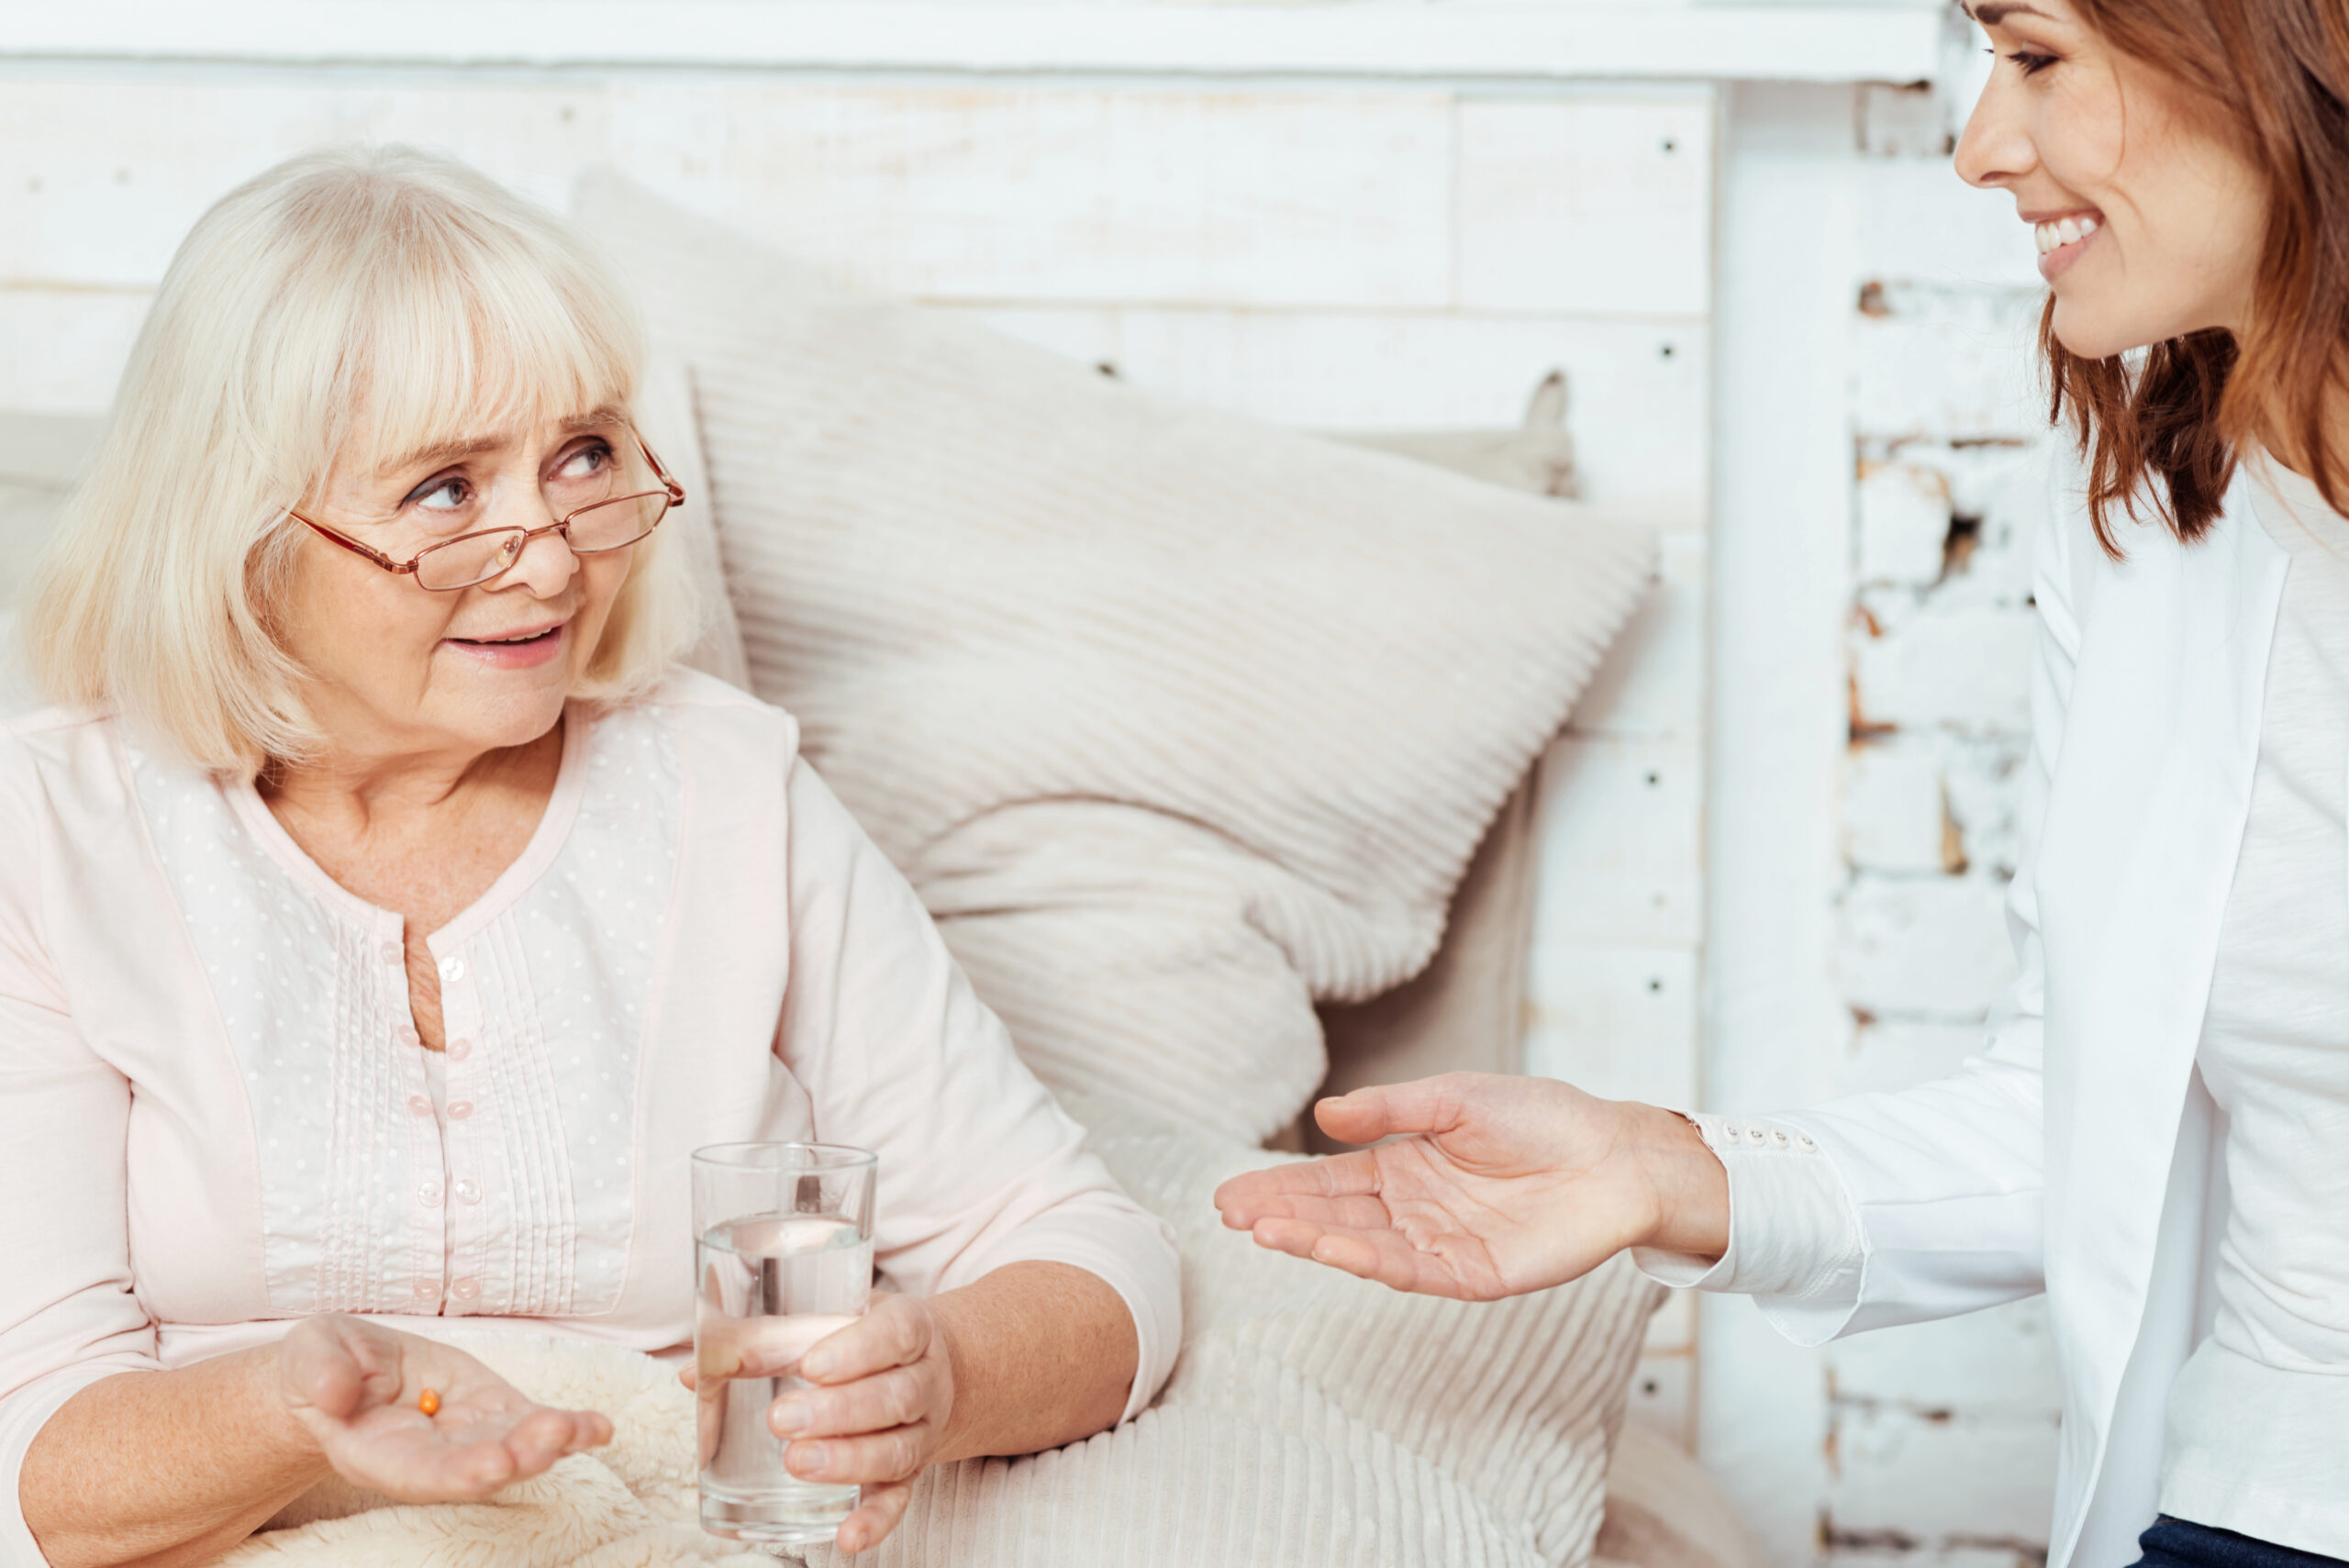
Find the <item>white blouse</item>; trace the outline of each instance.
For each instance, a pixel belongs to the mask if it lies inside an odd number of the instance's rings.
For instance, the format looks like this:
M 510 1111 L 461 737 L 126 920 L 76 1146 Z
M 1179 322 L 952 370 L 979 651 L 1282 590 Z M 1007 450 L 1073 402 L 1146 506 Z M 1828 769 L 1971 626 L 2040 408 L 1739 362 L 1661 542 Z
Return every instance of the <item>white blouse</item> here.
M 876 1262 L 887 1284 L 930 1295 L 1019 1259 L 1072 1262 L 1111 1284 L 1134 1316 L 1141 1357 L 1126 1415 L 1142 1408 L 1170 1371 L 1179 1338 L 1179 1284 L 1170 1229 L 1121 1193 L 956 968 L 918 898 L 799 756 L 791 717 L 707 677 L 680 672 L 650 699 L 610 711 L 570 710 L 558 783 L 525 852 L 476 903 L 428 940 L 440 976 L 446 1060 L 421 1050 L 410 1019 L 400 917 L 342 889 L 296 846 L 250 786 L 197 775 L 129 746 L 114 721 L 49 711 L 17 722 L 0 749 L 0 1562 L 41 1561 L 17 1507 L 19 1465 L 39 1426 L 80 1387 L 121 1371 L 168 1368 L 266 1341 L 306 1313 L 351 1311 L 420 1333 L 455 1318 L 674 1353 L 689 1343 L 694 1321 L 687 1154 L 706 1143 L 810 1138 L 877 1150 Z

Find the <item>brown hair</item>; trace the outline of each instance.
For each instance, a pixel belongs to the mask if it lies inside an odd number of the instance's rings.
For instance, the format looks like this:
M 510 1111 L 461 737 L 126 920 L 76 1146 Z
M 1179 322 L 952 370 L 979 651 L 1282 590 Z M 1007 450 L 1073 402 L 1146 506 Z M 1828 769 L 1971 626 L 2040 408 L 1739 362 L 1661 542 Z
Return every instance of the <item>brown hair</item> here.
M 2087 466 L 2090 517 L 2107 553 L 2121 555 L 2107 513 L 2116 502 L 2133 518 L 2143 481 L 2158 476 L 2152 501 L 2160 518 L 2184 541 L 2199 539 L 2217 518 L 2241 440 L 2256 440 L 2304 470 L 2334 509 L 2349 509 L 2349 468 L 2326 439 L 2327 400 L 2344 385 L 2344 349 L 2349 347 L 2349 10 L 2337 0 L 2074 0 L 2083 19 L 2116 49 L 2165 72 L 2245 153 L 2266 183 L 2270 207 L 2248 327 L 2241 339 L 2217 328 L 2153 345 L 2139 362 L 2087 359 L 2066 351 L 2053 335 L 2053 300 L 2043 314 L 2038 340 L 2051 370 L 2051 417 L 2066 415 Z

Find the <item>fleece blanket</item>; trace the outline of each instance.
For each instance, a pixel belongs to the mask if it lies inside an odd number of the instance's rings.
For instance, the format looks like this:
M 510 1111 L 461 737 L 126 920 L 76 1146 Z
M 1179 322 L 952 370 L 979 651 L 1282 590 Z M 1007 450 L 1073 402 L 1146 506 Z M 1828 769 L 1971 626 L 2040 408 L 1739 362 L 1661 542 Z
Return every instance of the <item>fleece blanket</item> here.
M 1589 1561 L 1602 1517 L 1609 1456 L 1645 1320 L 1662 1293 L 1619 1260 L 1573 1285 L 1500 1304 L 1464 1304 L 1403 1296 L 1254 1248 L 1246 1236 L 1221 1230 L 1208 1199 L 1219 1181 L 1268 1157 L 1244 1144 L 1152 1124 L 1108 1103 L 1071 1106 L 1096 1129 L 1095 1145 L 1136 1197 L 1174 1223 L 1186 1266 L 1186 1338 L 1178 1369 L 1153 1407 L 1116 1430 L 1041 1455 L 936 1466 L 924 1475 L 907 1521 L 862 1563 L 892 1568 L 1579 1568 Z M 501 1333 L 448 1335 L 543 1402 L 603 1409 L 615 1419 L 616 1441 L 477 1505 L 395 1506 L 336 1482 L 314 1491 L 223 1561 L 245 1568 L 659 1568 L 775 1562 L 702 1533 L 696 1522 L 694 1402 L 668 1367 L 631 1351 Z M 808 1568 L 843 1568 L 849 1559 L 819 1548 Z

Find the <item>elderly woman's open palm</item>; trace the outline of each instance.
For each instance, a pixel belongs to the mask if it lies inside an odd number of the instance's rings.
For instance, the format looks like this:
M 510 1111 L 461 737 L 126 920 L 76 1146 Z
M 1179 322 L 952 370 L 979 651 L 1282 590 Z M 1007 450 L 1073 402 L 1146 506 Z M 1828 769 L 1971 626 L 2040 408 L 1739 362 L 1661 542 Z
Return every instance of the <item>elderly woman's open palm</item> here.
M 1557 1081 L 1458 1073 L 1409 1084 L 1361 1089 L 1317 1106 L 1317 1121 L 1330 1136 L 1351 1142 L 1395 1140 L 1339 1156 L 1252 1172 L 1227 1181 L 1215 1195 L 1226 1225 L 1251 1230 L 1259 1244 L 1417 1293 L 1483 1301 L 1550 1286 L 1578 1277 L 1629 1245 L 1718 1254 L 1726 1240 L 1726 1198 L 1706 1178 L 1719 1169 L 1682 1118 L 1644 1106 L 1602 1100 Z

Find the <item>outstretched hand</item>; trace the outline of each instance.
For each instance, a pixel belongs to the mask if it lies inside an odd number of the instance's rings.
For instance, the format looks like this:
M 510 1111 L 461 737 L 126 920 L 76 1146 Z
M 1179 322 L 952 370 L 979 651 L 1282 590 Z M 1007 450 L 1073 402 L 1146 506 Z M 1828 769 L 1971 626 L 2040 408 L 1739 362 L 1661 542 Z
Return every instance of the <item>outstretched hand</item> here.
M 1257 1243 L 1409 1292 L 1486 1301 L 1552 1286 L 1578 1277 L 1630 1245 L 1717 1256 L 1727 1244 L 1727 1183 L 1720 1165 L 1683 1118 L 1650 1106 L 1601 1100 L 1555 1080 L 1456 1073 L 1409 1084 L 1360 1089 L 1317 1105 L 1316 1119 L 1331 1137 L 1354 1144 L 1396 1140 L 1345 1154 L 1249 1173 L 1224 1183 L 1214 1197 L 1227 1227 L 1250 1230 Z
M 278 1390 L 287 1407 L 308 1429 L 335 1470 L 347 1480 L 400 1501 L 414 1503 L 479 1499 L 544 1471 L 568 1453 L 610 1441 L 612 1423 L 599 1413 L 562 1410 L 535 1404 L 471 1355 L 437 1342 L 340 1314 L 322 1314 L 298 1322 L 278 1345 Z M 430 1415 L 419 1407 L 427 1388 L 438 1402 Z

